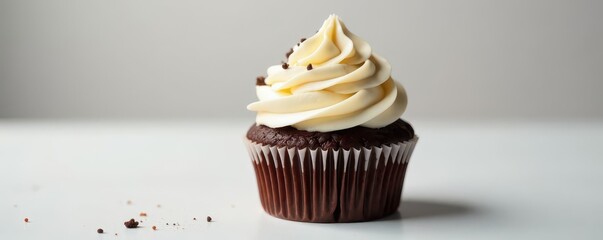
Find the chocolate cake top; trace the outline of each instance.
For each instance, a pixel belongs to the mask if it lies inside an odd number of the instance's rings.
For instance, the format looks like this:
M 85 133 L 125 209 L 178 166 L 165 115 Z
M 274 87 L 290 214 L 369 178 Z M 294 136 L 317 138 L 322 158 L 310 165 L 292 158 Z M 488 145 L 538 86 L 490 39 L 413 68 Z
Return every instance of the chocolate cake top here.
M 320 148 L 325 149 L 345 149 L 376 146 L 387 144 L 396 143 L 408 140 L 414 137 L 414 129 L 405 121 L 398 119 L 393 123 L 381 128 L 370 128 L 358 126 L 346 129 L 329 132 L 311 132 L 303 130 L 299 130 L 289 126 L 278 128 L 272 128 L 262 125 L 253 125 L 247 132 L 247 139 L 258 143 L 281 147 L 292 147 L 303 148 L 308 147 L 312 149 Z

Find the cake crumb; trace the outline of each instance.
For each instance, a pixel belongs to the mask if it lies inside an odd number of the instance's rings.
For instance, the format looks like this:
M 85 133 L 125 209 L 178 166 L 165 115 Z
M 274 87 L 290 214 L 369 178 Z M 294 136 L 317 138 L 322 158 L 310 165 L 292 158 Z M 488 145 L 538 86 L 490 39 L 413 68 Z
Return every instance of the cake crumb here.
M 212 220 L 211 216 L 207 216 L 206 220 L 208 221 L 206 222 L 211 222 Z
M 126 227 L 127 228 L 137 228 L 139 224 L 139 222 L 135 221 L 133 218 L 128 221 L 124 222 L 124 224 Z
M 24 222 L 29 223 L 29 218 L 25 217 L 27 218 L 24 218 Z
M 153 230 L 157 230 L 157 227 L 156 226 L 152 226 L 152 228 Z
M 147 217 L 147 213 L 143 212 L 142 212 L 138 215 L 142 217 Z
M 97 233 L 102 234 L 104 233 L 104 230 L 102 228 L 98 228 L 97 231 Z
M 196 221 L 197 220 L 195 216 L 194 218 L 192 219 Z

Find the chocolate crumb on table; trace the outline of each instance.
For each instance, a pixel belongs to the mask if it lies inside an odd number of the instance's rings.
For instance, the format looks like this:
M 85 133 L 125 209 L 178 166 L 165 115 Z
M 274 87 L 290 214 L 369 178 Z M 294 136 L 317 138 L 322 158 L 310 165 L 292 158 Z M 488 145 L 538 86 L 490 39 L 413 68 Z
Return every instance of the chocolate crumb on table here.
M 156 205 L 157 208 L 161 208 L 161 205 L 159 204 Z
M 129 205 L 133 204 L 132 203 L 132 201 L 131 200 L 127 200 L 126 204 Z
M 153 230 L 157 230 L 157 227 L 156 226 L 152 226 L 152 228 Z
M 124 224 L 126 227 L 127 228 L 137 228 L 139 224 L 139 222 L 134 220 L 135 219 L 131 219 L 128 221 L 124 222 Z
M 29 223 L 29 218 L 24 218 L 24 222 Z
M 197 220 L 195 216 L 194 218 L 192 219 L 196 221 Z
M 104 230 L 102 228 L 98 228 L 97 231 L 97 233 L 102 234 L 104 233 Z
M 143 212 L 142 211 L 139 215 L 139 216 L 144 217 L 148 216 L 147 215 L 147 213 Z
M 207 222 L 211 222 L 212 220 L 211 216 L 207 216 L 207 220 L 206 218 Z

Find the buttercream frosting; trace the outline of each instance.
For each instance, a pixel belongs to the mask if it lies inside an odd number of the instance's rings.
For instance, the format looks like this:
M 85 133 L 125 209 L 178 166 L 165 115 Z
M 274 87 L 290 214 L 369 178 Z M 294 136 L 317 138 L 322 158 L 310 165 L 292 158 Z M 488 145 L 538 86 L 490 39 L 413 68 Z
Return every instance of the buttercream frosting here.
M 300 130 L 328 132 L 359 126 L 374 128 L 384 127 L 398 119 L 406 109 L 407 96 L 403 87 L 391 78 L 391 66 L 385 59 L 373 53 L 371 47 L 363 40 L 349 31 L 337 15 L 330 15 L 316 34 L 293 47 L 293 51 L 288 57 L 286 66 L 276 65 L 268 68 L 264 86 L 256 86 L 256 92 L 259 100 L 246 106 L 249 110 L 257 112 L 256 123 L 274 128 L 292 126 Z

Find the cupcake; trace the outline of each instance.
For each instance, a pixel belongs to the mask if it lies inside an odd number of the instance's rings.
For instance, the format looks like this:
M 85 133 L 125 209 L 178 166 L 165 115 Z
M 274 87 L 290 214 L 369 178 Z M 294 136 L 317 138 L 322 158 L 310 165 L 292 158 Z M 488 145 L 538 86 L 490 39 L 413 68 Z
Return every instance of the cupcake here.
M 262 207 L 269 215 L 288 220 L 310 222 L 349 222 L 366 221 L 381 218 L 395 212 L 399 207 L 404 179 L 410 157 L 418 138 L 409 124 L 399 118 L 408 105 L 405 89 L 391 78 L 391 66 L 385 59 L 373 53 L 371 47 L 363 40 L 349 31 L 337 15 L 330 15 L 314 35 L 297 43 L 287 54 L 287 62 L 267 68 L 267 77 L 257 77 L 256 90 L 259 101 L 247 105 L 248 109 L 257 113 L 256 123 L 251 126 L 246 135 L 246 142 L 255 172 Z

